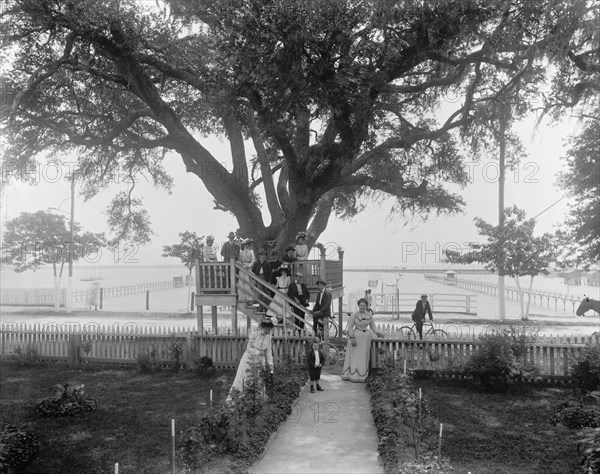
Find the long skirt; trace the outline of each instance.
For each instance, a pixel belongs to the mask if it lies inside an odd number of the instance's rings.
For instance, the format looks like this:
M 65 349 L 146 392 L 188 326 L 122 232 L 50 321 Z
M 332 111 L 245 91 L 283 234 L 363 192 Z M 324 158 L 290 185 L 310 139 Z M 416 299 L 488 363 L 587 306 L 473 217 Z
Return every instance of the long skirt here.
M 343 371 L 342 380 L 357 382 L 365 382 L 369 372 L 369 367 L 371 340 L 372 332 L 368 330 L 364 332 L 358 329 L 354 331 L 356 346 L 353 346 L 349 338 L 347 345 Z
M 236 376 L 232 384 L 228 398 L 229 402 L 232 398 L 232 394 L 234 390 L 238 390 L 241 396 L 250 383 L 256 383 L 264 397 L 264 385 L 261 376 L 261 371 L 265 369 L 266 365 L 266 360 L 259 351 L 246 350 L 241 359 L 237 369 Z
M 267 310 L 266 315 L 277 319 L 278 323 L 282 321 L 283 317 L 284 306 L 288 304 L 285 300 L 283 296 L 278 291 L 274 296 Z M 277 290 L 285 292 L 285 289 L 279 289 Z

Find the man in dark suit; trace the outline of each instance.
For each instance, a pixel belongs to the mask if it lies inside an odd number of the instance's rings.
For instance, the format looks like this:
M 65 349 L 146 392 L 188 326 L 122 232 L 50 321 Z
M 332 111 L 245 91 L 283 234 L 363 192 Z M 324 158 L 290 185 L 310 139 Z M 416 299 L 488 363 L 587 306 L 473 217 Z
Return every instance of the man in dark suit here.
M 296 273 L 295 278 L 295 282 L 289 285 L 287 294 L 291 298 L 297 303 L 308 308 L 308 304 L 310 296 L 309 292 L 306 286 L 303 282 L 303 273 Z M 305 317 L 305 312 L 304 314 L 300 308 L 293 307 L 293 311 L 297 316 L 301 317 Z M 296 317 L 294 323 L 302 329 L 304 328 L 304 321 Z
M 319 289 L 319 292 L 316 298 L 316 302 L 313 308 L 313 327 L 316 334 L 323 334 L 324 324 L 325 320 L 331 317 L 331 306 L 332 298 L 331 293 L 325 290 L 326 285 L 325 281 L 319 279 L 316 283 Z
M 259 259 L 254 263 L 252 268 L 252 272 L 264 281 L 269 282 L 271 281 L 271 264 L 267 261 L 266 256 L 264 249 L 259 249 Z M 260 293 L 259 292 L 257 299 L 263 303 L 261 310 L 265 310 L 269 305 L 269 298 Z M 262 285 L 257 282 L 257 288 L 265 293 L 269 293 L 269 289 Z
M 412 314 L 412 319 L 415 323 L 417 331 L 421 340 L 423 339 L 422 330 L 423 332 L 423 325 L 427 312 L 430 320 L 433 320 L 432 310 L 426 294 L 422 294 L 421 299 L 417 301 L 415 309 Z

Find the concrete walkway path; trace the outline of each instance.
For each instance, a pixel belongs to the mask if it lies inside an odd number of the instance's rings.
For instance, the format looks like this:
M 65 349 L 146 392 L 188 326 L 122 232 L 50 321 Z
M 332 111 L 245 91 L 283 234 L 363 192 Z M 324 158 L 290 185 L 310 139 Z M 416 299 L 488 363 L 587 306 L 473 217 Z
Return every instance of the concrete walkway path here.
M 371 412 L 370 397 L 364 384 L 342 381 L 340 376 L 322 371 L 321 384 L 325 391 L 310 393 L 308 383 L 302 390 L 292 413 L 269 443 L 263 456 L 251 469 L 251 474 L 300 473 L 339 473 L 378 474 L 384 472 L 377 453 L 378 440 Z

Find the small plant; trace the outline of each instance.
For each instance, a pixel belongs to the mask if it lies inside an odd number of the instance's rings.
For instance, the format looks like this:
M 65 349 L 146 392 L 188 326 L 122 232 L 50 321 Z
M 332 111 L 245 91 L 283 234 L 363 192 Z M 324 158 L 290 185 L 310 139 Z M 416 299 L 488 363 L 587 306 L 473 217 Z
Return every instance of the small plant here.
M 95 399 L 84 393 L 84 385 L 57 384 L 50 389 L 53 394 L 53 396 L 39 403 L 36 410 L 43 416 L 51 417 L 70 416 L 75 416 L 82 413 L 97 410 L 97 403 Z
M 594 345 L 590 345 L 583 350 L 576 358 L 576 362 L 571 371 L 571 375 L 575 381 L 579 389 L 585 394 L 600 389 L 600 346 Z
M 213 360 L 209 356 L 204 356 L 195 361 L 195 371 L 198 375 L 203 376 L 214 373 Z
M 22 428 L 12 425 L 5 425 L 0 432 L 0 473 L 9 473 L 21 469 L 31 462 L 37 456 L 39 449 L 39 444 L 36 438 Z
M 184 365 L 183 356 L 183 344 L 179 342 L 175 342 L 168 345 L 168 351 L 169 367 L 171 371 L 176 373 L 181 371 Z
M 590 428 L 584 430 L 580 433 L 581 437 L 579 441 L 579 449 L 583 454 L 583 458 L 581 462 L 581 471 L 585 474 L 595 474 L 600 473 L 600 427 L 592 429 Z
M 154 346 L 142 354 L 141 354 L 136 357 L 139 372 L 145 374 L 154 373 L 159 369 L 160 365 L 157 348 Z
M 586 408 L 579 406 L 567 406 L 560 408 L 552 414 L 550 419 L 552 424 L 561 424 L 572 429 L 579 429 L 585 427 L 600 427 L 600 411 L 594 408 Z
M 37 362 L 38 358 L 38 353 L 36 347 L 30 343 L 25 346 L 19 346 L 15 348 L 13 353 L 10 359 L 13 363 L 20 367 L 31 367 Z
M 531 333 L 530 327 L 526 325 L 521 327 L 513 326 L 506 328 L 495 329 L 490 333 L 482 334 L 480 338 L 481 344 L 478 351 L 469 358 L 465 366 L 465 374 L 471 377 L 476 387 L 483 390 L 498 391 L 507 389 L 510 384 L 521 380 L 526 376 L 535 375 L 537 371 L 535 367 L 524 364 L 523 360 L 524 356 L 537 337 L 535 333 Z

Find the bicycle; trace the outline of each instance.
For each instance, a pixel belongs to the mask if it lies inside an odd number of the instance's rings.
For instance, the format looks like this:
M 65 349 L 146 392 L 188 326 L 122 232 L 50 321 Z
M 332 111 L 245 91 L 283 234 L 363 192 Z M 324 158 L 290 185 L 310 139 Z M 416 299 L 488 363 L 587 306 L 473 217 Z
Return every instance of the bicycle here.
M 433 338 L 437 340 L 445 340 L 449 338 L 448 334 L 445 330 L 441 329 L 436 329 L 433 322 L 425 322 L 423 325 L 423 339 L 426 339 L 428 335 L 433 335 Z M 418 339 L 418 333 L 416 327 L 416 322 L 411 326 L 403 326 L 398 329 L 400 333 L 402 338 L 407 339 Z M 429 328 L 425 331 L 426 326 Z

